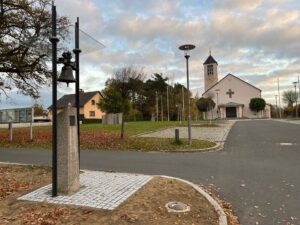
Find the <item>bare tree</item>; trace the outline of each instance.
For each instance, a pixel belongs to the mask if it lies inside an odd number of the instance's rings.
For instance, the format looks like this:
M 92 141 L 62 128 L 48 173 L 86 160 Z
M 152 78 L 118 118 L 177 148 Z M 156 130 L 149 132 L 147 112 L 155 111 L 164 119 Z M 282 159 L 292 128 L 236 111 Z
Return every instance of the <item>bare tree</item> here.
M 282 95 L 282 99 L 284 103 L 285 102 L 288 106 L 294 106 L 292 105 L 296 102 L 297 96 L 295 92 L 291 90 L 287 90 L 289 91 L 284 91 Z
M 0 81 L 4 82 L 4 86 L 10 88 L 17 88 L 21 93 L 35 98 L 39 97 L 38 89 L 42 86 L 49 84 L 52 75 L 51 72 L 47 66 L 47 61 L 50 60 L 51 53 L 50 49 L 49 38 L 51 34 L 51 24 L 50 1 L 46 0 L 0 0 L 1 5 L 0 10 L 0 65 Z M 58 33 L 65 37 L 67 31 L 66 27 L 69 25 L 69 20 L 65 17 L 58 17 Z

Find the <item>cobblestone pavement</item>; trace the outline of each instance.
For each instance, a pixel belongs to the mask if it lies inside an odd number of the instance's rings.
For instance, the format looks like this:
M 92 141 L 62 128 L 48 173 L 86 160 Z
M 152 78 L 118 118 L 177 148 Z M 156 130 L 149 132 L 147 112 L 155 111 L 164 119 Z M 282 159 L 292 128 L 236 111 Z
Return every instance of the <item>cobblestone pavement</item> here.
M 21 200 L 25 200 L 41 202 L 46 202 L 59 204 L 63 204 L 83 206 L 112 210 L 122 203 L 129 197 L 133 194 L 145 184 L 152 179 L 152 176 L 121 173 L 95 172 L 97 171 L 86 171 L 80 175 L 80 182 L 82 187 L 78 192 L 72 195 L 68 196 L 62 196 L 52 197 L 51 194 L 52 186 L 51 184 L 38 189 L 17 199 Z
M 236 121 L 234 120 L 229 120 L 219 124 L 219 127 L 192 127 L 191 132 L 192 130 L 192 139 L 206 140 L 210 141 L 223 142 L 225 141 L 230 130 L 233 125 Z M 146 134 L 140 135 L 137 137 L 148 137 L 169 138 L 174 138 L 175 134 L 175 129 L 179 129 L 180 134 L 180 138 L 188 138 L 188 128 L 186 127 L 172 127 L 174 128 L 170 128 Z

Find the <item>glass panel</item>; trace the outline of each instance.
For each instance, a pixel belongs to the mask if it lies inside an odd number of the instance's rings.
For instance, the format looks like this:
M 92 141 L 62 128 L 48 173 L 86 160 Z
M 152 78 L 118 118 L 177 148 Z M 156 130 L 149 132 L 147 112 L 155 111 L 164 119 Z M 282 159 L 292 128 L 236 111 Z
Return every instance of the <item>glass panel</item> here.
M 26 118 L 25 114 L 26 116 L 25 112 L 26 114 L 25 110 L 20 110 L 19 113 L 19 122 L 22 122 L 20 123 L 25 122 L 26 122 Z

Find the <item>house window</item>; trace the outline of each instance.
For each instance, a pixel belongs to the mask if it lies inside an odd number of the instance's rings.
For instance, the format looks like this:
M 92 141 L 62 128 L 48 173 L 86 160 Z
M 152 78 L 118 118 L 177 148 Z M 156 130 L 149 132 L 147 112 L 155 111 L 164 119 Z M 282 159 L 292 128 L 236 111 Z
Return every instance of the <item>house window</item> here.
M 89 113 L 90 117 L 95 117 L 95 111 L 90 111 Z
M 207 68 L 207 74 L 209 75 L 213 75 L 213 65 L 208 65 Z
M 95 105 L 95 100 L 91 100 L 91 104 L 94 105 Z

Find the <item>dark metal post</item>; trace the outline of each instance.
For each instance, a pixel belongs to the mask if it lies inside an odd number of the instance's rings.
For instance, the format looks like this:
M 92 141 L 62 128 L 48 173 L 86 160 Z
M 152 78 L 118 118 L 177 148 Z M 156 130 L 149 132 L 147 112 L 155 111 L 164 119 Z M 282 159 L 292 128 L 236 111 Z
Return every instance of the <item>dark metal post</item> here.
M 1 0 L 0 3 L 0 13 L 1 17 L 2 17 L 4 13 L 3 0 Z
M 76 68 L 75 72 L 76 78 L 75 76 L 76 82 L 76 87 L 75 98 L 77 114 L 77 126 L 78 142 L 78 146 L 79 164 L 79 170 L 80 168 L 80 108 L 79 101 L 80 95 L 79 91 L 80 85 L 80 78 L 79 59 L 79 55 L 81 51 L 79 47 L 79 19 L 77 16 L 77 21 L 75 24 L 75 48 L 73 51 L 75 55 L 75 63 Z
M 56 8 L 57 7 L 52 4 L 52 36 L 50 40 L 52 44 L 52 195 L 53 197 L 57 196 L 57 43 L 59 40 L 56 35 L 57 35 L 56 28 Z
M 9 141 L 12 142 L 13 140 L 13 122 L 9 122 L 8 124 L 9 130 Z
M 187 53 L 185 56 L 186 60 L 187 74 L 187 84 L 188 100 L 188 133 L 189 145 L 193 144 L 192 143 L 191 134 L 191 122 L 190 107 L 190 99 L 189 92 L 190 94 L 189 89 L 189 67 L 188 60 L 190 56 Z
M 179 144 L 180 142 L 179 133 L 179 129 L 175 129 L 175 143 Z

